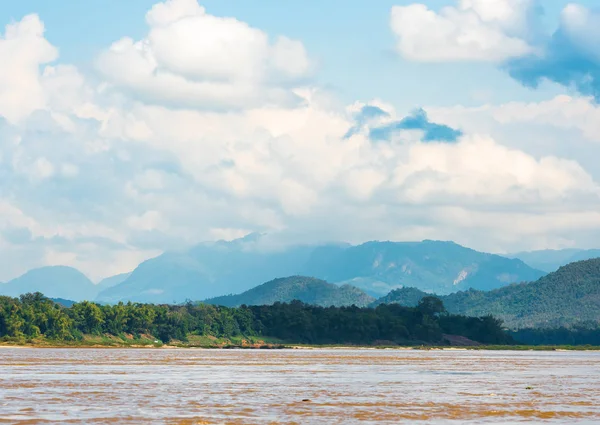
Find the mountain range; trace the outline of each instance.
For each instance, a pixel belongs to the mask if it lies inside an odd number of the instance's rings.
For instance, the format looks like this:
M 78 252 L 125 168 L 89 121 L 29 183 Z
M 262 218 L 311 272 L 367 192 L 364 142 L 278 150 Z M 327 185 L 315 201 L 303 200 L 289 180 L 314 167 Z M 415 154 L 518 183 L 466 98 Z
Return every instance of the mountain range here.
M 360 288 L 371 295 L 381 296 L 398 287 L 414 287 L 426 292 L 434 292 L 440 294 L 447 294 L 470 288 L 485 290 L 491 290 L 511 283 L 535 280 L 545 273 L 534 269 L 517 259 L 510 259 L 496 255 L 476 251 L 451 242 L 425 240 L 421 242 L 369 242 L 356 246 L 328 246 L 315 248 L 302 274 L 316 277 L 335 283 L 347 283 Z
M 568 264 L 534 282 L 511 285 L 491 291 L 468 290 L 440 297 L 449 312 L 471 316 L 492 315 L 503 320 L 509 328 L 554 328 L 564 326 L 569 327 L 574 325 L 591 323 L 596 325 L 600 323 L 600 258 Z M 379 299 L 371 305 L 397 303 L 407 306 L 415 306 L 421 299 L 429 294 L 413 288 L 403 288 L 392 292 L 386 296 Z
M 25 292 L 40 291 L 51 297 L 79 301 L 85 299 L 106 303 L 125 301 L 157 303 L 167 303 L 210 299 L 228 294 L 241 294 L 264 283 L 286 276 L 307 276 L 341 286 L 350 285 L 375 298 L 381 298 L 396 289 L 413 288 L 422 292 L 443 295 L 469 290 L 490 291 L 515 283 L 536 281 L 546 273 L 532 266 L 537 265 L 547 270 L 571 258 L 600 255 L 600 251 L 565 250 L 561 251 L 540 251 L 516 254 L 511 258 L 480 252 L 449 242 L 427 240 L 420 242 L 368 242 L 360 245 L 334 244 L 294 246 L 278 249 L 266 249 L 262 235 L 251 234 L 247 237 L 227 242 L 223 241 L 200 244 L 188 250 L 169 252 L 143 262 L 130 273 L 110 277 L 95 285 L 77 270 L 66 267 L 46 267 L 33 270 L 20 277 L 0 286 L 0 294 L 15 296 Z
M 230 293 L 240 293 L 277 278 L 296 275 L 309 276 L 340 285 L 350 284 L 375 297 L 383 296 L 394 288 L 415 287 L 427 292 L 446 294 L 471 288 L 489 290 L 516 282 L 535 280 L 545 274 L 518 260 L 476 251 L 451 242 L 430 241 L 416 242 L 370 242 L 355 246 L 344 244 L 333 244 L 313 246 L 294 246 L 278 250 L 265 250 L 260 247 L 260 236 L 253 235 L 229 242 L 203 243 L 187 251 L 166 253 L 142 263 L 121 283 L 101 292 L 96 300 L 110 303 L 125 300 L 144 302 L 178 302 L 211 298 Z

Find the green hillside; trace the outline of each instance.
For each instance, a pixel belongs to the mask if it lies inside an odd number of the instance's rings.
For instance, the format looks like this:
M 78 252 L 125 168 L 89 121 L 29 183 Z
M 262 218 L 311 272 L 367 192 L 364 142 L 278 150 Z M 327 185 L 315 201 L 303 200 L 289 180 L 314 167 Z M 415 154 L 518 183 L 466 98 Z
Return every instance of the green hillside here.
M 295 276 L 273 280 L 238 295 L 232 295 L 213 298 L 205 301 L 206 303 L 231 307 L 236 307 L 242 305 L 271 305 L 277 302 L 290 302 L 294 300 L 298 300 L 311 305 L 328 307 L 333 306 L 339 307 L 355 305 L 361 307 L 369 305 L 374 299 L 359 289 L 349 285 L 340 286 L 328 283 L 322 280 L 303 276 Z
M 480 316 L 490 314 L 504 321 L 506 325 L 512 328 L 529 328 L 533 327 L 548 328 L 567 327 L 589 323 L 600 324 L 600 258 L 572 263 L 562 267 L 532 283 L 516 284 L 487 292 L 471 290 L 440 297 L 449 312 L 471 316 Z M 414 306 L 417 301 L 428 294 L 414 289 L 406 289 L 394 290 L 385 297 L 378 300 L 373 304 L 396 303 L 407 306 Z
M 417 306 L 421 299 L 428 295 L 428 294 L 418 289 L 414 288 L 402 288 L 390 292 L 389 294 L 383 297 L 376 300 L 372 305 L 373 306 L 384 304 L 399 304 L 403 306 L 412 307 Z

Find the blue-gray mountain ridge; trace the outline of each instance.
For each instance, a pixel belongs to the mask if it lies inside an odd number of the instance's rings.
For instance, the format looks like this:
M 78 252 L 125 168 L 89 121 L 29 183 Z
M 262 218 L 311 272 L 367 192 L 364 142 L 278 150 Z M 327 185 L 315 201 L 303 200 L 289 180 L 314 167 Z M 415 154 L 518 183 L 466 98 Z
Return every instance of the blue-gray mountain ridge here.
M 574 262 L 582 261 L 596 258 L 600 258 L 600 249 L 562 249 L 560 250 L 543 250 L 517 253 L 505 255 L 509 258 L 516 258 L 521 260 L 533 268 L 544 271 L 548 273 L 556 271 L 561 267 Z
M 6 284 L 0 284 L 0 294 L 15 296 L 25 292 L 40 291 L 51 297 L 78 301 L 88 299 L 111 303 L 121 301 L 167 303 L 202 300 L 228 294 L 241 293 L 271 280 L 288 276 L 308 276 L 340 285 L 348 284 L 360 289 L 369 295 L 378 298 L 397 288 L 410 287 L 429 293 L 448 294 L 467 289 L 492 290 L 512 283 L 535 280 L 546 273 L 526 265 L 523 261 L 476 251 L 451 242 L 432 241 L 412 242 L 368 242 L 360 245 L 334 244 L 292 246 L 277 250 L 260 249 L 261 235 L 251 235 L 244 238 L 228 242 L 223 241 L 200 244 L 188 250 L 166 253 L 141 263 L 133 272 L 109 278 L 96 285 L 75 269 L 64 267 L 49 267 L 33 270 Z
M 169 252 L 142 263 L 121 283 L 101 292 L 96 300 L 110 303 L 128 300 L 140 302 L 167 303 L 202 300 L 227 294 L 240 293 L 277 278 L 296 275 L 312 277 L 340 285 L 350 284 L 375 297 L 380 297 L 397 288 L 414 287 L 426 292 L 446 294 L 468 289 L 490 290 L 516 282 L 533 281 L 545 274 L 516 259 L 511 259 L 466 248 L 452 242 L 431 241 L 413 242 L 368 242 L 360 245 L 336 244 L 293 246 L 278 250 L 266 250 L 256 247 L 260 236 L 252 236 L 228 242 L 202 243 L 189 250 L 178 252 Z
M 0 295 L 15 297 L 28 292 L 41 292 L 48 297 L 58 299 L 79 301 L 86 300 L 95 300 L 100 292 L 124 281 L 130 274 L 124 274 L 115 276 L 102 280 L 96 285 L 80 271 L 74 268 L 65 266 L 48 266 L 33 269 L 18 277 L 6 283 L 0 283 Z

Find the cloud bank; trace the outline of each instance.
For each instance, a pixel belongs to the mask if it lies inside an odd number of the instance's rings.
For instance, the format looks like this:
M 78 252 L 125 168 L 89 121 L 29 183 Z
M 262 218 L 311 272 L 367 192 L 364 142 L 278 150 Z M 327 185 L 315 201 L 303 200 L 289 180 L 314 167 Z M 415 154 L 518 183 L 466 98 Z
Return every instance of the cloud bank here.
M 98 54 L 94 75 L 60 62 L 58 48 L 45 40 L 43 22 L 34 14 L 8 26 L 0 39 L 0 63 L 10 63 L 0 71 L 0 252 L 7 266 L 0 272 L 0 280 L 7 280 L 32 267 L 49 264 L 75 265 L 95 279 L 130 270 L 140 261 L 168 249 L 178 249 L 204 240 L 231 239 L 253 232 L 269 233 L 273 245 L 338 240 L 357 242 L 373 239 L 396 240 L 449 239 L 483 250 L 503 251 L 588 244 L 597 240 L 600 224 L 598 175 L 583 163 L 600 146 L 590 139 L 584 156 L 569 156 L 559 149 L 538 149 L 540 124 L 563 125 L 561 131 L 599 135 L 587 118 L 598 113 L 596 107 L 586 99 L 571 98 L 567 116 L 560 102 L 527 106 L 515 104 L 473 110 L 429 108 L 402 112 L 378 99 L 342 106 L 309 78 L 316 71 L 303 44 L 280 34 L 269 34 L 235 18 L 213 16 L 194 0 L 172 0 L 156 4 L 147 14 L 148 34 L 136 41 L 126 35 Z M 530 15 L 529 2 L 500 1 L 490 10 L 489 2 L 463 1 L 458 8 L 444 11 L 439 19 L 456 19 L 472 38 L 482 25 L 490 25 L 507 38 L 526 40 L 501 49 L 491 41 L 472 53 L 480 60 L 499 60 L 534 52 L 521 28 Z M 526 127 L 527 137 L 514 137 L 504 132 L 502 122 Z M 466 56 L 459 39 L 447 39 L 442 36 L 458 56 Z M 523 8 L 517 15 L 503 7 L 518 4 Z

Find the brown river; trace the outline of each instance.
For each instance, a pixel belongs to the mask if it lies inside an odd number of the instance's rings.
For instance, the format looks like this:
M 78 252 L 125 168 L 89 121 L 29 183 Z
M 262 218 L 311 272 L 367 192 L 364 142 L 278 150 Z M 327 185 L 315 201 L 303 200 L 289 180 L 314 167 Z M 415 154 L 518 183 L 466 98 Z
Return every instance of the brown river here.
M 37 349 L 0 347 L 0 424 L 279 424 L 506 424 L 539 423 L 600 424 L 600 352 L 503 352 L 481 351 L 359 350 L 213 350 L 187 349 Z

